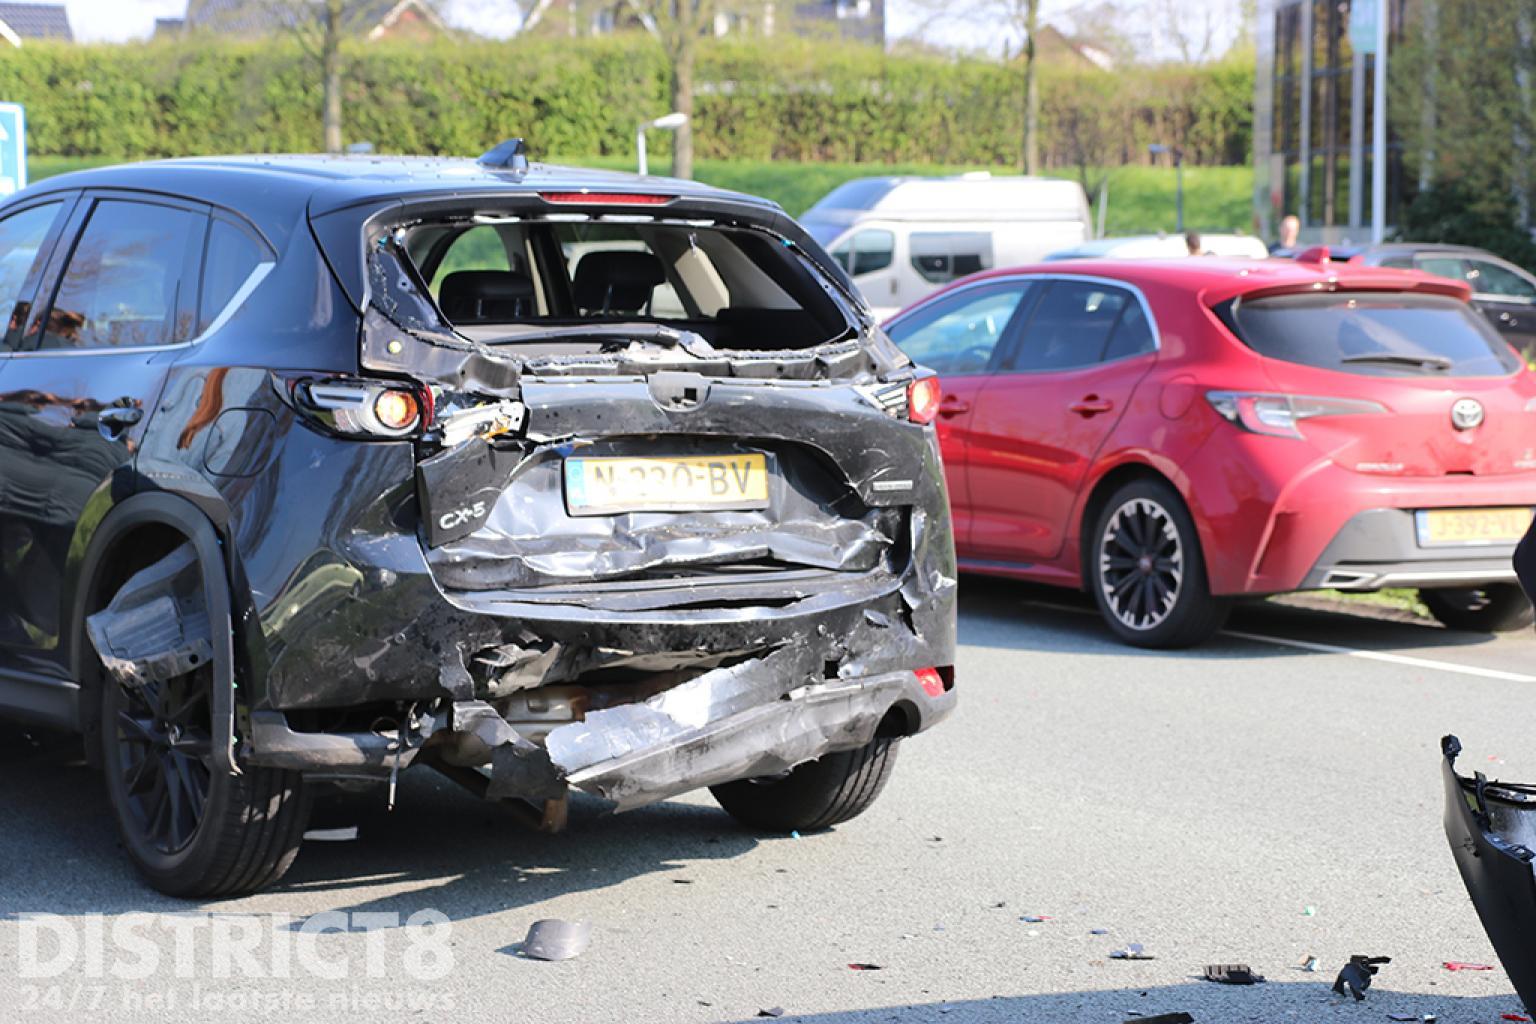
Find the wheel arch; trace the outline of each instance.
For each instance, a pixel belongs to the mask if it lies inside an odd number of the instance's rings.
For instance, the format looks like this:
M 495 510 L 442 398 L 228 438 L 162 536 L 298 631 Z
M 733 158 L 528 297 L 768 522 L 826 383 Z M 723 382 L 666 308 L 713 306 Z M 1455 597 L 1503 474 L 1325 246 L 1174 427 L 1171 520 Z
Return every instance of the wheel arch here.
M 100 683 L 85 625 L 86 618 L 104 605 L 111 595 L 103 592 L 115 579 L 120 587 L 130 566 L 134 572 L 147 566 L 183 542 L 193 545 L 201 571 L 213 643 L 215 767 L 233 771 L 232 747 L 235 666 L 230 565 L 226 561 L 227 545 L 203 510 L 185 497 L 164 491 L 136 494 L 113 506 L 92 531 L 81 560 L 70 568 L 67 596 L 67 665 L 82 690 L 78 726 L 87 739 L 86 750 L 95 751 L 101 728 L 99 702 L 86 696 Z

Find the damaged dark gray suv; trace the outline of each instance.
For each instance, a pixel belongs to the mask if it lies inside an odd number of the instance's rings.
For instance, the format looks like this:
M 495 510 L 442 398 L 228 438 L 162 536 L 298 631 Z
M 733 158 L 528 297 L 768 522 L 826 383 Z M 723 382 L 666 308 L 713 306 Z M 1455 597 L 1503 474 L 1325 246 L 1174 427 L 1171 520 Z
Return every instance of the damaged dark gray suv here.
M 428 764 L 548 830 L 561 828 L 571 787 L 632 807 L 707 785 L 728 813 L 757 829 L 816 829 L 849 819 L 871 804 L 891 772 L 896 744 L 952 710 L 955 573 L 949 514 L 933 427 L 939 389 L 883 336 L 841 268 L 774 204 L 689 183 L 530 165 L 516 139 L 474 161 L 295 157 L 189 159 L 80 172 L 48 180 L 0 206 L 0 299 L 11 313 L 0 351 L 0 711 L 81 732 L 103 769 L 126 849 L 151 884 L 174 895 L 227 895 L 272 883 L 294 859 L 316 783 L 393 783 L 400 769 Z

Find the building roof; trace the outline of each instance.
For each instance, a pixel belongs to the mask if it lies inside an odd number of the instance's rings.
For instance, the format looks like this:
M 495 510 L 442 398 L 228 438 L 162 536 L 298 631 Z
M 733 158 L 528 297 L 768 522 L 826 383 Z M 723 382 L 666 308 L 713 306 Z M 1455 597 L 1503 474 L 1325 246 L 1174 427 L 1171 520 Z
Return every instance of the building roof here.
M 190 31 L 208 31 L 231 35 L 254 36 L 266 35 L 298 24 L 305 5 L 304 0 L 276 5 L 268 0 L 189 0 L 184 26 Z M 407 9 L 413 9 L 422 17 L 440 29 L 444 25 L 434 9 L 423 0 L 347 0 L 343 8 L 343 26 L 346 33 L 368 35 L 389 27 Z
M 13 2 L 0 3 L 0 38 L 5 38 L 14 45 L 20 45 L 20 40 L 31 39 L 58 39 L 69 42 L 73 42 L 73 35 L 64 5 L 56 4 Z

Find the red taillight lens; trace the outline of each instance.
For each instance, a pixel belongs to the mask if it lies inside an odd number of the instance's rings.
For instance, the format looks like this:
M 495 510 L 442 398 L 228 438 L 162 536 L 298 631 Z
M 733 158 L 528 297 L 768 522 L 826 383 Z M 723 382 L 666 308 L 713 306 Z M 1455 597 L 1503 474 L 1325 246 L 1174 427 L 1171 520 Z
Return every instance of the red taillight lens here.
M 914 380 L 908 385 L 908 416 L 911 422 L 923 425 L 931 423 L 937 417 L 941 395 L 941 385 L 938 377 L 927 377 Z
M 409 391 L 392 389 L 380 392 L 374 400 L 374 412 L 380 423 L 391 431 L 405 431 L 417 425 L 421 418 L 421 404 L 416 395 Z
M 937 698 L 943 696 L 953 685 L 953 667 L 944 667 L 930 667 L 917 669 L 914 673 L 927 696 L 931 698 Z
M 538 194 L 547 202 L 554 204 L 574 204 L 641 206 L 666 204 L 672 200 L 674 196 L 648 194 L 579 192 L 543 192 Z

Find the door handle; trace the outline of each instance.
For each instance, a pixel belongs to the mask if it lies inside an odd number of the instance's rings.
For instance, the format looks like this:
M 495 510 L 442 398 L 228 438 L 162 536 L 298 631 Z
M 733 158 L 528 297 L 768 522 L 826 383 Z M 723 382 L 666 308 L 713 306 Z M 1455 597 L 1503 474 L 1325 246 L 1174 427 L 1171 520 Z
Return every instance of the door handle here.
M 143 413 L 141 409 L 136 407 L 112 407 L 101 411 L 98 415 L 98 430 L 104 438 L 110 441 L 117 441 L 130 429 L 141 421 Z
M 969 403 L 953 395 L 947 395 L 942 398 L 938 408 L 938 414 L 942 417 L 951 417 L 968 412 L 971 408 Z
M 1096 395 L 1091 394 L 1068 407 L 1073 412 L 1088 418 L 1101 413 L 1107 413 L 1113 410 L 1114 406 L 1113 402 L 1107 399 L 1103 399 Z

